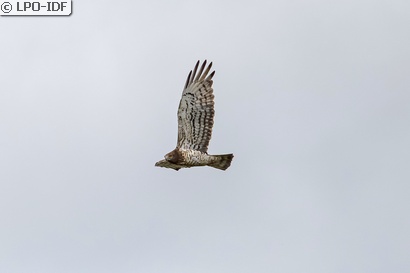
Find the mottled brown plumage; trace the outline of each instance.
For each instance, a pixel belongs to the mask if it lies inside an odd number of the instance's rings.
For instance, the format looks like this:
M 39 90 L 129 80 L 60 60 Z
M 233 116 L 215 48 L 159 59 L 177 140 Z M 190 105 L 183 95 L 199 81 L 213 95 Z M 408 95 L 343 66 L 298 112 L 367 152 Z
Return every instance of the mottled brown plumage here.
M 199 60 L 196 64 L 194 70 L 190 72 L 186 81 L 180 102 L 177 115 L 178 117 L 178 136 L 177 147 L 172 151 L 165 155 L 165 159 L 156 163 L 155 166 L 170 168 L 177 170 L 181 168 L 188 168 L 196 166 L 209 166 L 223 170 L 226 170 L 230 165 L 234 154 L 216 155 L 208 155 L 207 151 L 212 132 L 214 113 L 214 98 L 212 85 L 213 83 L 212 79 L 216 71 L 208 74 L 212 66 L 212 62 L 206 68 L 206 59 L 197 73 L 199 65 Z

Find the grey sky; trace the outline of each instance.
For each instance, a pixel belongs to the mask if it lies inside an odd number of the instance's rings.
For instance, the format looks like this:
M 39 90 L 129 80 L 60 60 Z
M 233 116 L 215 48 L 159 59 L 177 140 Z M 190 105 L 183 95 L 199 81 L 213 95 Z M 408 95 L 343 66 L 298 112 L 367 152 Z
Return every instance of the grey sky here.
M 61 273 L 106 272 L 181 273 L 204 272 L 360 273 L 410 272 L 410 232 L 410 143 L 410 1 L 174 1 L 84 1 L 74 1 L 74 11 L 71 17 L 0 17 L 0 272 Z M 175 147 L 177 128 L 176 112 L 185 79 L 197 60 L 214 61 L 216 109 L 215 124 L 209 153 L 235 153 L 232 166 L 225 172 L 210 168 L 195 168 L 176 171 L 154 167 L 154 163 Z

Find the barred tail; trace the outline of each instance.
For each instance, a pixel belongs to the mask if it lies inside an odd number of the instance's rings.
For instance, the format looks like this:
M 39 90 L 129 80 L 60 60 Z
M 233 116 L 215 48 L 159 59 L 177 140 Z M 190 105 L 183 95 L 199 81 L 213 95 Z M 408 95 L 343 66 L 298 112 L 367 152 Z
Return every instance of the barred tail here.
M 227 154 L 223 155 L 216 155 L 212 156 L 216 159 L 213 163 L 207 165 L 221 170 L 226 170 L 231 164 L 231 162 L 234 156 L 232 155 L 234 154 Z

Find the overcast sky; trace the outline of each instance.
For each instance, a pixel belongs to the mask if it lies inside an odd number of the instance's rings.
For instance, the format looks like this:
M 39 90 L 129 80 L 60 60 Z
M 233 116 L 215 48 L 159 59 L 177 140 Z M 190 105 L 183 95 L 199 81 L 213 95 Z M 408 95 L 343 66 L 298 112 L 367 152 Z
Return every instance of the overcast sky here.
M 15 273 L 135 273 L 255 273 L 317 273 L 410 272 L 410 2 L 406 0 L 290 1 L 77 1 L 73 2 L 73 14 L 68 17 L 0 17 L 0 272 Z M 209 154 L 234 153 L 235 158 L 226 172 L 207 167 L 175 170 L 153 167 L 156 161 L 175 148 L 177 135 L 176 111 L 186 77 L 197 60 L 214 61 L 215 124 Z

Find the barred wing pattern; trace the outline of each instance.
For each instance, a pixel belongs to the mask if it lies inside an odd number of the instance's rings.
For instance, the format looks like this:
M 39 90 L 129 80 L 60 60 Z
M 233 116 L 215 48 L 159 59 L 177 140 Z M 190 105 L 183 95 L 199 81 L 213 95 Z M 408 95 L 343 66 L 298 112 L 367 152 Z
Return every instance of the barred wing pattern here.
M 178 139 L 177 148 L 193 150 L 197 150 L 206 153 L 207 151 L 209 142 L 211 138 L 214 115 L 214 98 L 212 85 L 213 83 L 212 78 L 216 72 L 214 71 L 207 76 L 212 66 L 212 61 L 204 71 L 206 64 L 206 59 L 199 70 L 198 74 L 196 74 L 199 64 L 199 60 L 197 63 L 193 71 L 189 73 L 182 95 L 178 111 Z

